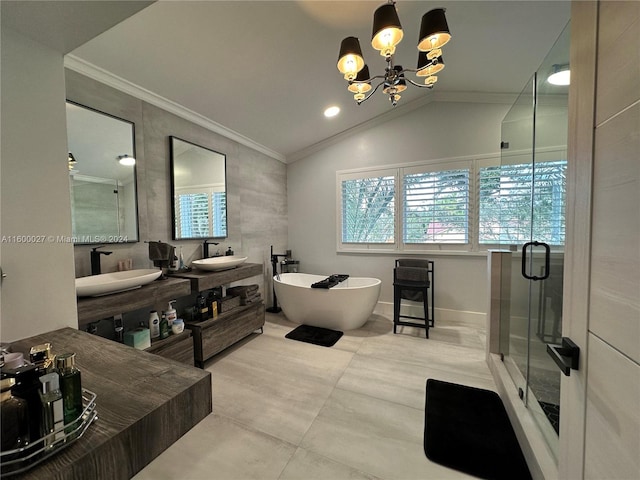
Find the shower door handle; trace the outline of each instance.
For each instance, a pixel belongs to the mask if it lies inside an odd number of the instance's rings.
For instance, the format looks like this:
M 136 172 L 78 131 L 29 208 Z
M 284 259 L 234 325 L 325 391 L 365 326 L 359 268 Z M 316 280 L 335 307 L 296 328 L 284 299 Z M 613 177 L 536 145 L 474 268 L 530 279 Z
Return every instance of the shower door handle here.
M 552 358 L 566 377 L 570 375 L 570 370 L 579 370 L 579 358 L 580 348 L 570 339 L 562 336 L 561 345 L 557 345 L 547 344 L 547 352 Z
M 522 251 L 522 263 L 521 268 L 522 276 L 527 279 L 535 281 L 544 280 L 548 278 L 550 274 L 549 267 L 550 269 L 550 248 L 548 244 L 541 242 L 533 241 L 535 242 L 529 242 L 524 244 Z M 529 275 L 527 272 L 527 249 L 532 246 L 535 247 L 540 246 L 544 247 L 545 251 L 545 265 L 544 274 L 541 276 Z

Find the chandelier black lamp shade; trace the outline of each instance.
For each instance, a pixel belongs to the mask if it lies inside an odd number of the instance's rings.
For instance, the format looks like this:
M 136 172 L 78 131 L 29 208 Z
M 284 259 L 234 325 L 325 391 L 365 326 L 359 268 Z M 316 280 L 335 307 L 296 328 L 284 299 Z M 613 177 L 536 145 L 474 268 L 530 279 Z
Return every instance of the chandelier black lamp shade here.
M 343 74 L 345 79 L 349 81 L 355 79 L 357 74 L 364 66 L 364 61 L 359 41 L 356 37 L 348 37 L 342 40 L 340 50 L 339 59 L 337 65 L 338 70 Z
M 443 46 L 448 43 L 451 37 L 444 9 L 434 9 L 424 14 L 422 18 L 418 46 L 419 51 L 429 51 Z
M 418 59 L 416 76 L 421 77 L 429 77 L 435 75 L 444 69 L 445 66 L 442 55 L 434 59 L 428 59 L 428 52 L 419 52 Z
M 394 54 L 396 47 L 403 38 L 403 33 L 399 18 L 394 3 L 381 5 L 374 13 L 374 18 L 371 44 L 373 48 L 379 51 L 381 56 L 388 57 Z
M 451 36 L 445 15 L 445 10 L 441 8 L 434 9 L 423 15 L 417 48 L 419 52 L 417 69 L 405 69 L 399 65 L 394 65 L 394 56 L 397 46 L 403 38 L 403 32 L 397 12 L 394 0 L 390 0 L 387 4 L 380 6 L 374 13 L 371 46 L 385 58 L 386 66 L 383 74 L 370 77 L 369 68 L 365 63 L 358 38 L 351 36 L 344 39 L 341 44 L 337 67 L 349 83 L 348 90 L 354 94 L 355 101 L 360 104 L 368 99 L 382 86 L 383 93 L 387 95 L 391 103 L 395 106 L 400 98 L 399 93 L 405 90 L 410 84 L 420 88 L 432 88 L 438 79 L 436 74 L 444 68 L 441 48 L 450 40 Z M 425 78 L 424 83 L 418 83 L 404 75 L 408 72 L 415 73 L 418 78 Z M 372 86 L 377 79 L 377 85 Z

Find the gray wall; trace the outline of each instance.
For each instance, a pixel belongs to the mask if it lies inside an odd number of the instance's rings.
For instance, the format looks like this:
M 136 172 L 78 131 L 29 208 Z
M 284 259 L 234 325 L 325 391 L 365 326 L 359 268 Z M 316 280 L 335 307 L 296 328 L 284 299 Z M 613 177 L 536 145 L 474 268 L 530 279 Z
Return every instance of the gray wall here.
M 202 258 L 202 241 L 172 241 L 170 165 L 170 151 L 169 136 L 175 136 L 226 155 L 228 210 L 228 238 L 221 241 L 219 246 L 221 253 L 230 245 L 236 255 L 249 256 L 248 261 L 265 265 L 265 274 L 260 284 L 264 292 L 264 283 L 270 274 L 269 253 L 270 245 L 279 250 L 285 249 L 287 241 L 287 203 L 286 166 L 282 163 L 157 107 L 73 71 L 66 70 L 67 98 L 75 102 L 135 122 L 140 243 L 110 245 L 105 249 L 115 252 L 111 255 L 102 257 L 102 272 L 116 271 L 118 260 L 133 257 L 135 269 L 151 267 L 145 240 L 161 240 L 183 248 L 185 262 Z M 88 275 L 90 271 L 90 246 L 76 246 L 75 251 L 75 269 L 77 277 Z M 164 309 L 166 304 L 157 307 Z
M 394 261 L 401 254 L 348 254 L 336 252 L 336 171 L 369 166 L 377 166 L 499 152 L 500 124 L 510 105 L 506 104 L 435 102 L 400 117 L 362 131 L 288 166 L 289 244 L 295 258 L 301 260 L 301 271 L 320 274 L 346 273 L 356 276 L 370 276 L 382 279 L 381 307 L 387 307 L 393 302 L 392 273 Z M 459 318 L 461 312 L 485 313 L 488 295 L 486 281 L 486 257 L 485 253 L 448 255 L 436 253 L 428 256 L 436 261 L 435 302 L 437 308 L 456 311 Z M 358 108 L 354 105 L 344 108 Z

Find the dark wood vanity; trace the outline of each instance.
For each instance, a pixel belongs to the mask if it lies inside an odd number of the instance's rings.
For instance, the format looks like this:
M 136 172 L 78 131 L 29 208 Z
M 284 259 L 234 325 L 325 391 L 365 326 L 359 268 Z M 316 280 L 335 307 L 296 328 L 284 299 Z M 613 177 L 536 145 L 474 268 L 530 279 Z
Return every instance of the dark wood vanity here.
M 265 312 L 264 303 L 260 301 L 249 305 L 238 306 L 213 318 L 199 322 L 186 322 L 185 327 L 193 333 L 194 355 L 195 365 L 204 369 L 204 362 L 223 350 L 259 329 L 263 328 L 265 321 Z M 200 292 L 262 274 L 263 268 L 262 264 L 245 263 L 235 268 L 216 272 L 199 270 L 196 269 L 190 272 L 171 274 L 191 281 L 192 292 Z
M 207 271 L 195 269 L 189 272 L 170 273 L 168 278 L 155 281 L 138 289 L 97 297 L 78 298 L 77 303 L 79 328 L 83 329 L 90 323 L 122 313 L 165 303 L 169 300 L 214 288 L 263 274 L 262 264 L 245 263 L 232 269 L 219 271 Z M 238 306 L 220 314 L 215 318 L 199 322 L 186 322 L 184 332 L 164 339 L 152 340 L 151 346 L 146 351 L 160 356 L 203 368 L 206 360 L 259 329 L 263 327 L 265 320 L 265 310 L 263 300 L 249 305 Z
M 29 352 L 31 346 L 47 342 L 52 344 L 52 353 L 75 352 L 77 365 L 81 372 L 82 386 L 96 394 L 96 409 L 99 418 L 89 426 L 83 436 L 45 461 L 15 478 L 24 479 L 129 479 L 205 417 L 212 412 L 211 373 L 162 358 L 79 330 L 65 328 L 18 341 L 12 344 L 13 351 Z

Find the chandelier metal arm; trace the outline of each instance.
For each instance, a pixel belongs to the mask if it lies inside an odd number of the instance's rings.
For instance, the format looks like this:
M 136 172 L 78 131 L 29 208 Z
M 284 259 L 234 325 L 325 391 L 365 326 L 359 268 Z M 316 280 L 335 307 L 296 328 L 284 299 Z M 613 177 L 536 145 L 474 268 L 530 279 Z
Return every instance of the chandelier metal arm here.
M 423 84 L 420 84 L 408 78 L 406 78 L 404 79 L 413 85 L 420 88 L 427 88 L 432 89 L 434 85 L 432 84 L 427 85 Z
M 378 90 L 380 86 L 384 84 L 384 80 L 383 82 L 381 82 L 370 91 L 362 100 L 356 102 L 359 106 L 361 104 L 370 98 Z M 375 78 L 385 78 L 382 76 L 375 76 L 377 77 L 372 77 Z

